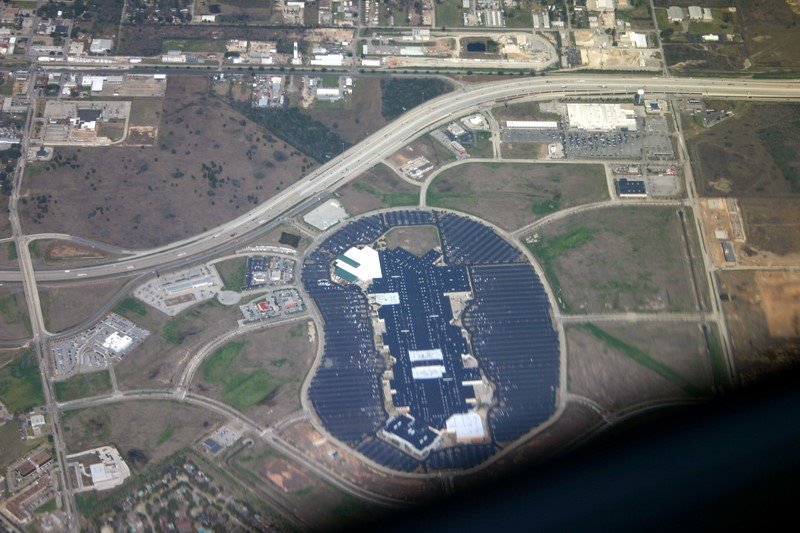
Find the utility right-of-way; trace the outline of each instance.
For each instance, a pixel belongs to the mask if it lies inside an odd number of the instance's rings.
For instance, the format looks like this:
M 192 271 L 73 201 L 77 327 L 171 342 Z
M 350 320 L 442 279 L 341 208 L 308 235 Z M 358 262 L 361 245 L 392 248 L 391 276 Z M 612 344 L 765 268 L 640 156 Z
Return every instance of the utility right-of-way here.
M 319 197 L 353 179 L 440 123 L 460 117 L 486 104 L 516 98 L 531 97 L 542 100 L 573 97 L 634 94 L 640 88 L 649 93 L 671 96 L 692 95 L 708 98 L 732 98 L 787 101 L 800 99 L 800 82 L 783 80 L 668 78 L 646 76 L 590 75 L 583 77 L 561 75 L 484 83 L 448 93 L 417 107 L 249 212 L 205 233 L 156 248 L 136 252 L 124 258 L 99 265 L 68 270 L 40 270 L 36 272 L 37 279 L 43 281 L 101 277 L 137 271 L 145 271 L 192 257 L 227 244 L 244 240 L 246 234 L 279 217 L 299 203 Z M 25 273 L 1 271 L 0 281 L 19 281 Z

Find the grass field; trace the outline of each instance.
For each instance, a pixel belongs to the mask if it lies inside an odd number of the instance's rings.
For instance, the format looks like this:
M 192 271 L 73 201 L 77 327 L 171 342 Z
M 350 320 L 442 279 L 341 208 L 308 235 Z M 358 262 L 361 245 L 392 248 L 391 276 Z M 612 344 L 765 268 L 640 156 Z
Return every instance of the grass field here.
M 380 80 L 376 78 L 353 78 L 353 94 L 340 101 L 331 103 L 316 101 L 312 107 L 302 111 L 326 125 L 350 143 L 354 144 L 359 142 L 385 125 L 388 121 L 381 115 L 381 89 Z M 338 87 L 338 76 L 335 76 L 336 83 Z
M 27 411 L 44 403 L 44 398 L 42 393 L 38 362 L 31 348 L 24 348 L 16 351 L 0 352 L 0 400 L 11 413 Z
M 247 271 L 247 258 L 242 257 L 228 260 L 214 264 L 223 282 L 225 290 L 239 292 L 244 287 Z
M 408 251 L 419 256 L 423 255 L 433 248 L 441 246 L 441 243 L 438 231 L 435 226 L 429 225 L 424 225 L 420 226 L 400 226 L 393 228 L 386 233 L 384 237 L 388 249 L 393 249 L 397 247 L 402 247 Z
M 460 0 L 435 0 L 435 18 L 437 27 L 444 27 L 448 28 L 459 27 L 464 27 L 462 3 Z
M 142 345 L 116 365 L 115 372 L 119 386 L 123 389 L 128 388 L 155 388 L 173 385 L 179 361 L 218 335 L 236 327 L 236 321 L 241 315 L 237 307 L 225 307 L 213 299 L 204 303 L 197 305 L 175 317 L 171 318 L 155 310 L 146 308 L 146 315 L 137 314 L 138 308 L 125 305 L 120 314 L 152 333 Z
M 5 474 L 7 467 L 25 453 L 39 445 L 46 440 L 46 436 L 35 440 L 24 440 L 20 438 L 19 424 L 15 421 L 10 421 L 0 427 L 0 470 Z
M 46 284 L 40 283 L 38 286 L 43 315 L 46 327 L 53 332 L 59 332 L 79 324 L 88 318 L 110 299 L 128 282 L 127 278 L 82 282 L 72 282 L 53 284 Z
M 20 208 L 23 227 L 30 233 L 52 231 L 63 232 L 133 249 L 151 247 L 194 235 L 234 218 L 286 188 L 315 166 L 314 162 L 245 117 L 223 99 L 212 94 L 209 76 L 170 75 L 162 111 L 154 110 L 158 128 L 157 145 L 153 147 L 116 146 L 85 149 L 74 147 L 57 147 L 53 161 L 40 165 L 25 178 L 30 190 L 29 195 L 21 200 Z
M 648 312 L 667 311 L 696 311 L 696 305 L 679 217 L 675 209 L 654 207 L 619 207 L 578 214 L 538 229 L 539 240 L 528 245 L 539 260 L 563 310 L 573 313 L 586 313 L 636 311 Z M 690 227 L 690 238 L 696 239 Z
M 84 374 L 80 374 L 63 381 L 55 382 L 55 388 L 56 396 L 58 401 L 67 401 L 104 394 L 112 391 L 112 386 L 109 371 L 106 369 L 101 371 Z
M 499 225 L 508 230 L 514 230 L 555 211 L 581 204 L 608 199 L 608 191 L 603 167 L 598 165 L 528 164 L 498 163 L 467 163 L 449 169 L 438 175 L 430 184 L 427 193 L 427 204 L 434 207 L 443 207 L 470 213 Z
M 677 323 L 618 323 L 569 325 L 567 329 L 567 388 L 572 392 L 591 398 L 612 412 L 617 412 L 645 402 L 686 396 L 699 397 L 711 395 L 713 382 L 712 358 L 707 348 L 699 324 Z
M 309 342 L 307 322 L 278 325 L 248 334 L 219 348 L 209 356 L 195 377 L 191 390 L 218 399 L 245 413 L 249 416 L 264 423 L 270 423 L 292 412 L 300 407 L 299 393 L 301 384 L 316 353 L 316 343 Z
M 473 158 L 492 158 L 494 154 L 493 149 L 493 144 L 491 141 L 492 133 L 485 131 L 477 131 L 476 136 L 475 145 L 467 150 Z
M 193 39 L 171 39 L 165 40 L 162 44 L 162 51 L 166 52 L 172 50 L 179 50 L 183 52 L 202 52 L 221 53 L 226 51 L 225 41 L 215 40 Z
M 558 120 L 562 117 L 556 113 L 549 113 L 541 111 L 539 102 L 523 102 L 521 103 L 514 103 L 507 106 L 499 106 L 492 109 L 492 114 L 497 121 L 519 120 L 530 121 L 539 121 Z
M 800 106 L 785 104 L 760 104 L 738 103 L 733 106 L 734 116 L 709 129 L 692 128 L 692 134 L 687 136 L 687 143 L 701 190 L 705 195 L 758 196 L 774 197 L 800 194 Z M 712 102 L 711 106 L 719 106 L 718 102 Z
M 128 402 L 67 412 L 63 418 L 64 436 L 68 451 L 73 452 L 96 446 L 100 443 L 116 446 L 124 457 L 133 449 L 142 451 L 147 458 L 147 463 L 152 463 L 166 457 L 187 446 L 211 426 L 222 421 L 220 416 L 201 408 L 179 403 L 173 403 L 140 401 L 142 402 Z M 138 462 L 129 463 L 135 473 L 146 466 Z
M 419 205 L 419 188 L 404 181 L 389 168 L 381 163 L 339 190 L 340 199 L 347 212 L 352 215 L 387 207 L 412 206 Z
M 18 283 L 8 283 L 0 285 L 0 339 L 17 339 L 26 338 L 30 333 L 28 313 L 24 292 L 22 285 Z
M 146 316 L 149 313 L 146 305 L 140 301 L 130 296 L 123 300 L 114 308 L 114 312 L 118 314 L 128 316 L 129 318 L 137 316 L 142 317 Z

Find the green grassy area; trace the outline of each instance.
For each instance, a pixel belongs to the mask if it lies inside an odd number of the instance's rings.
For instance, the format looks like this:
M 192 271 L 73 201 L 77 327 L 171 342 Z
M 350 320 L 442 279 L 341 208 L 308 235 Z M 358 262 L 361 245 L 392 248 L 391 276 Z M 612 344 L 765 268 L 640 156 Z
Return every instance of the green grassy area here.
M 15 421 L 10 421 L 0 427 L 0 472 L 5 476 L 7 467 L 15 461 L 21 456 L 42 443 L 46 437 L 42 437 L 34 440 L 30 439 L 20 439 L 20 425 Z
M 478 131 L 476 134 L 475 145 L 471 148 L 469 150 L 470 155 L 475 158 L 492 158 L 494 154 L 493 145 L 491 141 L 492 133 L 487 131 Z
M 549 239 L 528 244 L 529 249 L 537 256 L 554 293 L 559 300 L 560 306 L 566 311 L 570 310 L 567 304 L 560 296 L 560 291 L 558 279 L 554 266 L 555 260 L 562 254 L 569 250 L 577 248 L 587 243 L 591 242 L 594 237 L 594 233 L 591 229 L 583 227 L 578 227 L 568 233 Z
M 9 242 L 7 248 L 7 258 L 10 260 L 16 260 L 18 257 L 16 245 L 14 242 Z
M 9 77 L 7 77 L 0 86 L 0 95 L 7 96 L 12 96 L 14 81 Z
M 16 358 L 0 368 L 0 400 L 11 413 L 27 411 L 44 403 L 44 398 L 42 392 L 38 363 L 35 355 L 30 348 L 22 349 Z
M 81 374 L 55 383 L 55 390 L 57 401 L 67 401 L 104 394 L 112 391 L 112 386 L 109 371 L 105 370 L 86 374 Z
M 158 437 L 156 442 L 156 446 L 159 446 L 167 442 L 172 438 L 174 434 L 174 429 L 170 423 Z
M 236 358 L 240 356 L 242 350 L 245 346 L 245 342 L 230 342 L 214 352 L 202 367 L 204 380 L 211 383 L 222 383 L 222 401 L 241 411 L 258 403 L 268 396 L 279 386 L 286 381 L 262 369 L 248 374 L 230 372 Z
M 132 297 L 127 297 L 114 308 L 113 312 L 125 316 L 138 316 L 143 317 L 147 315 L 147 309 L 144 303 Z
M 353 188 L 358 191 L 367 193 L 378 198 L 390 207 L 395 207 L 417 205 L 419 201 L 418 193 L 414 192 L 383 192 L 378 190 L 369 184 L 361 183 L 354 183 Z
M 243 257 L 228 260 L 218 263 L 215 266 L 223 282 L 224 290 L 239 292 L 244 287 L 247 273 L 247 259 Z
M 17 300 L 18 296 L 15 294 L 8 294 L 4 295 L 0 295 L 0 315 L 2 315 L 3 321 L 7 324 L 16 324 L 22 322 L 22 315 L 19 310 L 19 304 Z
M 792 193 L 800 193 L 800 165 L 797 164 L 798 158 L 796 147 L 792 144 L 792 140 L 800 136 L 800 119 L 785 125 L 778 125 L 758 130 L 758 136 L 764 146 L 773 159 L 776 165 L 790 185 Z M 793 135 L 787 135 L 786 128 L 794 129 Z
M 451 86 L 439 78 L 391 78 L 381 80 L 382 101 L 381 112 L 382 116 L 388 120 L 394 119 L 411 109 L 429 100 L 452 90 Z
M 34 510 L 37 514 L 41 514 L 56 511 L 57 507 L 56 499 L 52 498 Z
M 704 395 L 702 390 L 690 382 L 680 374 L 667 365 L 655 359 L 647 353 L 610 334 L 594 324 L 587 324 L 581 326 L 599 340 L 603 342 L 610 347 L 679 386 L 688 394 L 694 396 L 700 396 Z
M 463 27 L 463 12 L 461 0 L 435 0 L 435 19 L 437 28 L 446 27 Z
M 221 53 L 226 51 L 225 40 L 184 39 L 168 39 L 162 42 L 162 51 L 176 50 L 180 50 L 184 52 L 198 52 Z

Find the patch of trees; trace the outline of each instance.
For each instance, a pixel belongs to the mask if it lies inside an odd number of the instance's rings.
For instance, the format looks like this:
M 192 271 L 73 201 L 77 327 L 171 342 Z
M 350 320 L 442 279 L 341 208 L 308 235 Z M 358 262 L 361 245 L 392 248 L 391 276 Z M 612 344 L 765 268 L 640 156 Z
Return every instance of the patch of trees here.
M 405 112 L 429 100 L 452 90 L 446 82 L 437 78 L 390 78 L 381 81 L 382 97 L 382 103 L 381 112 L 383 117 L 388 120 L 396 118 Z

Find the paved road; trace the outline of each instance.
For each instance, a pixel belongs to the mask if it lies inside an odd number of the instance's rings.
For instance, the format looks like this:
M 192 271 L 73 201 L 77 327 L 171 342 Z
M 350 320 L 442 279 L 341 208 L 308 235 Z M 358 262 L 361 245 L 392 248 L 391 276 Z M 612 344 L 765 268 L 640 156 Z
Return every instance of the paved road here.
M 302 201 L 319 197 L 353 179 L 434 126 L 469 112 L 482 104 L 513 98 L 532 97 L 543 100 L 564 97 L 608 94 L 631 95 L 641 87 L 648 92 L 672 95 L 700 95 L 706 97 L 729 97 L 788 100 L 800 100 L 800 82 L 777 80 L 665 78 L 643 76 L 589 75 L 582 77 L 572 75 L 525 78 L 518 80 L 484 83 L 443 95 L 409 112 L 251 211 L 229 222 L 202 234 L 153 249 L 136 252 L 131 257 L 96 266 L 55 271 L 39 271 L 36 277 L 42 281 L 100 277 L 134 271 L 151 270 L 184 257 L 191 257 L 218 248 L 224 243 L 240 243 L 246 234 L 277 218 Z M 0 281 L 19 281 L 19 272 L 0 272 Z
M 697 323 L 704 319 L 709 320 L 715 319 L 714 317 L 700 313 L 660 313 L 656 312 L 652 313 L 630 312 L 626 313 L 587 314 L 583 315 L 566 315 L 562 314 L 558 319 L 563 323 L 584 323 L 607 322 L 631 322 L 635 323 L 652 322 L 686 322 Z

